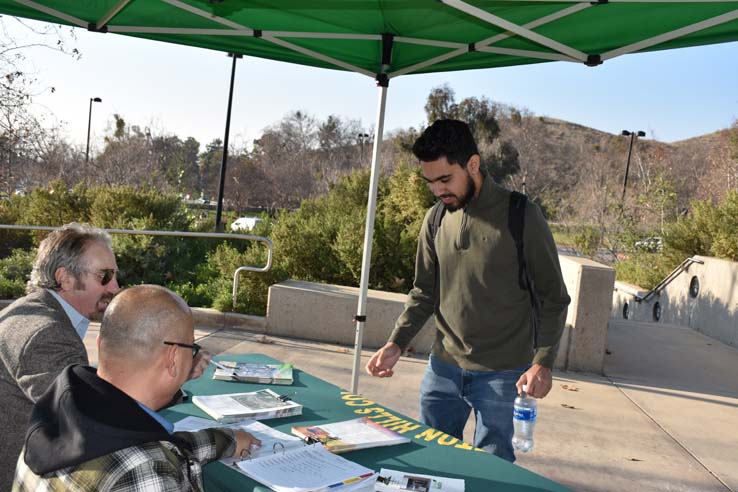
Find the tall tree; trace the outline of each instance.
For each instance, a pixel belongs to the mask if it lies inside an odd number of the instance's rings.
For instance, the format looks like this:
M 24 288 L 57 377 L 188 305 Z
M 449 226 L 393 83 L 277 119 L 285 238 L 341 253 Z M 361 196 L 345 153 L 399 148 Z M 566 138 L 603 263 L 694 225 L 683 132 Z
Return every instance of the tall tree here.
M 455 103 L 455 93 L 447 84 L 432 89 L 427 99 L 425 107 L 426 114 L 429 125 L 438 119 L 456 119 L 464 121 L 469 125 L 479 148 L 483 166 L 489 171 L 492 178 L 496 181 L 501 181 L 509 175 L 514 175 L 520 170 L 517 151 L 511 142 L 499 140 L 500 128 L 497 119 L 499 106 L 485 97 L 471 97 L 463 99 L 459 104 Z

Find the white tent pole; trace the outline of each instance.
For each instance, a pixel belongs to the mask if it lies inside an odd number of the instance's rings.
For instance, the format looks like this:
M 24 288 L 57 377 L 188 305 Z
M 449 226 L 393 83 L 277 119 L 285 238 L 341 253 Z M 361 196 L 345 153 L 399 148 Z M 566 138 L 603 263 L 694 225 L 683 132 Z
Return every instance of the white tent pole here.
M 385 115 L 387 88 L 387 84 L 381 84 L 379 88 L 378 105 L 375 125 L 369 193 L 367 207 L 367 216 L 366 221 L 359 297 L 355 321 L 356 329 L 351 390 L 352 393 L 357 393 L 359 376 L 361 369 L 361 358 L 363 333 L 366 317 L 366 309 L 369 277 L 371 264 L 371 257 L 375 218 L 379 175 L 380 171 L 380 153 Z

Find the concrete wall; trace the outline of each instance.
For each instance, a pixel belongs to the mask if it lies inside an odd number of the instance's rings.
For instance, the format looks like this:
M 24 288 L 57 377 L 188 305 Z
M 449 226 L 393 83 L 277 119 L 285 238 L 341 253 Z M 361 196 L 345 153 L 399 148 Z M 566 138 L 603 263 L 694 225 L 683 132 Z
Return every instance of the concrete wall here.
M 350 345 L 354 345 L 356 330 L 352 320 L 356 313 L 359 293 L 359 288 L 322 284 L 293 280 L 288 280 L 269 287 L 266 334 Z M 394 326 L 395 322 L 403 310 L 406 295 L 369 289 L 362 345 L 367 348 L 378 348 L 385 344 Z M 435 325 L 432 318 L 414 339 L 412 345 L 414 351 L 428 354 L 435 338 Z
M 634 294 L 646 295 L 645 291 L 637 286 L 616 282 L 613 294 L 611 315 L 615 318 L 623 318 L 624 303 L 628 303 L 628 319 L 647 321 L 655 321 L 654 308 L 657 302 L 660 309 L 660 323 L 686 326 L 732 346 L 738 346 L 738 263 L 709 257 L 696 256 L 703 264 L 693 263 L 658 295 L 646 302 L 635 302 Z M 694 277 L 699 283 L 699 292 L 695 298 L 690 293 L 690 285 Z
M 610 312 L 609 306 L 616 274 L 612 268 L 585 258 L 560 256 L 562 272 L 569 294 L 572 300 L 568 310 L 565 330 L 562 336 L 555 367 L 567 370 L 601 373 L 603 368 L 608 324 Z
M 603 364 L 612 292 L 615 275 L 613 269 L 587 259 L 564 256 L 560 256 L 562 271 L 572 302 L 568 312 L 566 325 L 555 366 L 559 369 L 601 373 Z M 359 292 L 357 288 L 289 280 L 269 287 L 266 332 L 268 334 L 350 345 L 355 343 L 355 326 L 351 321 L 356 312 Z M 367 348 L 378 348 L 384 344 L 404 306 L 405 295 L 373 290 L 368 292 L 367 314 L 362 345 Z M 435 325 L 432 317 L 413 342 L 413 351 L 420 353 L 429 353 L 435 337 Z

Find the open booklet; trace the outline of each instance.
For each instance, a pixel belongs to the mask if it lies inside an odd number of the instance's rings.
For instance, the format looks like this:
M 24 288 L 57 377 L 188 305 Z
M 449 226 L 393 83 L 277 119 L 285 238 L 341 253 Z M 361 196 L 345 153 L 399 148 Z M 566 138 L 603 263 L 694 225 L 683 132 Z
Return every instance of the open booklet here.
M 219 361 L 219 364 L 225 368 L 217 368 L 213 375 L 213 379 L 264 384 L 289 385 L 293 384 L 293 366 L 287 363 L 277 364 L 265 364 L 229 361 Z
M 285 396 L 281 396 L 267 388 L 255 392 L 218 395 L 194 396 L 192 402 L 213 418 L 222 422 L 232 422 L 246 418 L 263 419 L 301 415 L 303 406 Z
M 374 488 L 375 492 L 413 491 L 414 492 L 465 492 L 465 480 L 459 479 L 426 475 L 409 472 L 405 472 L 382 468 L 379 473 Z
M 321 443 L 330 451 L 336 453 L 381 446 L 386 446 L 407 443 L 410 439 L 365 417 L 345 421 L 311 426 L 293 426 L 291 431 L 294 435 Z

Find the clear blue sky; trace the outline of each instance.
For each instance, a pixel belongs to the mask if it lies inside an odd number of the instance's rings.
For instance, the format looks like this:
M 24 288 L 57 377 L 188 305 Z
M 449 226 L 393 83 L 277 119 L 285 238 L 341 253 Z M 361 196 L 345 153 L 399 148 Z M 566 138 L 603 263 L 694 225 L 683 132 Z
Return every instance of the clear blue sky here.
M 496 101 L 526 108 L 536 114 L 559 118 L 613 133 L 626 129 L 647 131 L 648 138 L 671 142 L 729 127 L 738 117 L 738 43 L 718 45 L 618 57 L 596 68 L 561 62 L 505 68 L 398 77 L 390 82 L 385 130 L 424 125 L 423 105 L 431 88 L 446 83 L 456 92 L 457 100 L 469 96 L 485 96 Z M 92 126 L 93 144 L 99 145 L 116 112 L 128 122 L 184 137 L 195 136 L 202 145 L 223 136 L 231 61 L 224 53 L 109 34 L 97 34 L 78 29 L 76 46 L 82 53 L 81 61 L 43 49 L 33 49 L 27 53 L 42 84 L 56 88 L 39 95 L 35 102 L 51 110 L 65 125 L 67 139 L 82 146 L 86 137 L 89 97 L 100 97 L 104 101 L 93 105 Z M 245 57 L 238 61 L 230 141 L 243 144 L 259 136 L 261 130 L 293 110 L 302 110 L 320 119 L 332 114 L 361 120 L 366 128 L 374 126 L 377 91 L 373 80 L 361 75 Z

